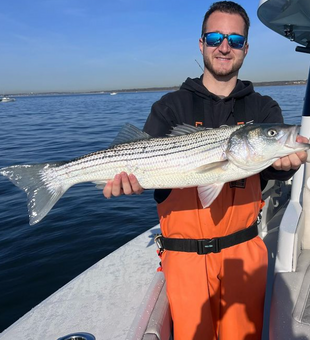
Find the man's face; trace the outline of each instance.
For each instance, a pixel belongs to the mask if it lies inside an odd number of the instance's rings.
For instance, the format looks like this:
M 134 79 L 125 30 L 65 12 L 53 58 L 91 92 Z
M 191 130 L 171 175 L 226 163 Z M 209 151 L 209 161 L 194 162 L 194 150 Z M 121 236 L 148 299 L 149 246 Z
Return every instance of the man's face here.
M 216 47 L 207 46 L 203 38 L 199 39 L 199 47 L 203 56 L 205 68 L 215 77 L 229 77 L 238 75 L 238 72 L 241 67 L 248 50 L 248 45 L 247 42 L 242 49 L 235 49 L 229 46 L 227 39 L 224 39 L 220 45 Z M 206 31 L 203 33 L 212 32 L 218 32 L 224 34 L 233 34 L 244 35 L 244 30 L 245 24 L 242 17 L 237 14 L 230 14 L 217 11 L 211 14 L 207 22 Z

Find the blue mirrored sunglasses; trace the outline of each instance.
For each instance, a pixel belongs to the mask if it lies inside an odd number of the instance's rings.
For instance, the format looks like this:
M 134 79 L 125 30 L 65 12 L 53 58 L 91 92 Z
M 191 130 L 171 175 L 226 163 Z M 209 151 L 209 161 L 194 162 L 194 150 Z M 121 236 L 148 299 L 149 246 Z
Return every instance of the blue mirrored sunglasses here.
M 246 42 L 246 37 L 241 35 L 235 34 L 230 34 L 230 35 L 217 32 L 208 32 L 203 35 L 204 40 L 208 46 L 215 47 L 220 46 L 223 41 L 226 38 L 228 42 L 229 46 L 235 49 L 242 49 L 244 46 Z

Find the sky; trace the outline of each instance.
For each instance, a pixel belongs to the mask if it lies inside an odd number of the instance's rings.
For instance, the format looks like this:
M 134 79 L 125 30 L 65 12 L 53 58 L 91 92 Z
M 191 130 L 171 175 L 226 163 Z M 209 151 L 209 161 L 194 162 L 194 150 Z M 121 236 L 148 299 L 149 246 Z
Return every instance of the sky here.
M 199 77 L 202 73 L 196 61 L 203 65 L 202 58 L 198 45 L 204 15 L 213 1 L 188 0 L 32 0 L 11 0 L 1 2 L 0 23 L 1 38 L 0 43 L 0 94 L 63 91 L 102 91 L 140 88 L 180 86 L 187 77 Z M 250 17 L 251 23 L 249 38 L 250 49 L 238 77 L 255 82 L 268 81 L 308 79 L 309 55 L 295 52 L 297 44 L 286 39 L 264 26 L 257 17 L 258 0 L 241 0 L 237 2 L 244 7 Z

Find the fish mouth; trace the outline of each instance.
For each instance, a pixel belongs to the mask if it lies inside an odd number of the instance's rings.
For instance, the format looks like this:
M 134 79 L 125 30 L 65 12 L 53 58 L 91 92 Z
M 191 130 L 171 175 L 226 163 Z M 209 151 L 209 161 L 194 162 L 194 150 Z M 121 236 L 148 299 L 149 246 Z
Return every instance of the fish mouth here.
M 286 137 L 286 139 L 283 144 L 284 144 L 285 147 L 292 149 L 296 152 L 304 150 L 309 150 L 310 148 L 310 144 L 308 143 L 297 142 L 296 140 L 299 134 L 300 128 L 302 126 L 298 125 L 296 125 L 290 129 L 289 133 Z M 284 139 L 285 138 L 285 134 L 282 138 Z
M 283 144 L 288 147 L 292 147 L 299 143 L 296 142 L 296 139 L 300 130 L 300 125 L 297 125 L 293 127 L 290 132 L 286 139 L 285 143 Z
M 307 145 L 304 143 L 300 143 L 296 141 L 298 135 L 300 130 L 301 125 L 297 125 L 290 129 L 288 136 L 283 135 L 285 136 L 281 137 L 286 139 L 285 140 L 284 145 L 289 148 L 296 148 L 301 147 L 299 148 L 303 148 Z

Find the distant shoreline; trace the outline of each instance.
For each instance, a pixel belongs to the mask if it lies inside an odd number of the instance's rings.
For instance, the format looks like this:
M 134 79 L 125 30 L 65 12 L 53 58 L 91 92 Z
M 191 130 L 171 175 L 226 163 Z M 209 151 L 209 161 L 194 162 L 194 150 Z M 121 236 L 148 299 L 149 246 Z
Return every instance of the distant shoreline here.
M 6 94 L 6 96 L 25 96 L 48 95 L 57 95 L 92 94 L 100 94 L 121 93 L 144 92 L 167 91 L 174 91 L 178 90 L 181 86 L 173 86 L 171 87 L 159 87 L 143 88 L 121 89 L 117 89 L 102 91 L 103 90 L 91 91 L 64 91 L 38 92 Z M 298 85 L 306 85 L 308 80 L 292 80 L 290 81 L 273 81 L 257 82 L 253 82 L 254 87 L 267 86 L 275 86 Z

